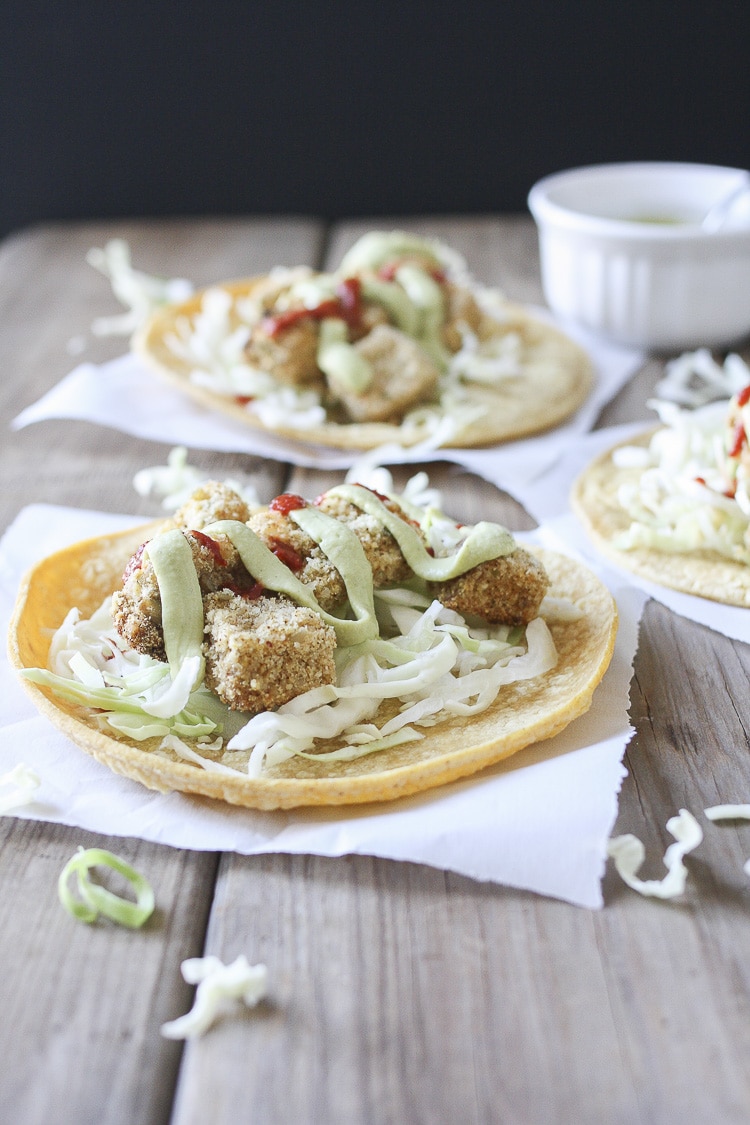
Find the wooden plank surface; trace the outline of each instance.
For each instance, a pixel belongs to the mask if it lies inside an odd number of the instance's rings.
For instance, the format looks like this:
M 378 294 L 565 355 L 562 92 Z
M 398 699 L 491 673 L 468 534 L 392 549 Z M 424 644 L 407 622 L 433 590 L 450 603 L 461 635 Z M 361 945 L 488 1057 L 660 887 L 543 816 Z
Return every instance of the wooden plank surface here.
M 219 1123 L 561 1122 L 745 1122 L 750 1118 L 749 1001 L 750 884 L 741 867 L 750 852 L 750 825 L 708 826 L 683 900 L 663 904 L 639 898 L 608 870 L 600 913 L 421 867 L 359 857 L 208 856 L 129 841 L 101 841 L 131 858 L 157 885 L 160 913 L 140 935 L 78 925 L 61 912 L 53 889 L 57 875 L 84 835 L 76 830 L 0 819 L 0 952 L 11 971 L 1 977 L 0 1118 L 24 1124 L 41 1121 Z M 368 223 L 341 223 L 327 233 L 315 222 L 235 221 L 44 227 L 15 237 L 0 250 L 3 523 L 33 499 L 152 514 L 154 508 L 131 490 L 135 470 L 163 460 L 167 449 L 79 423 L 45 423 L 9 436 L 6 422 L 73 366 L 65 343 L 88 330 L 92 317 L 115 311 L 106 285 L 83 260 L 87 248 L 119 233 L 132 244 L 136 264 L 149 271 L 207 281 L 265 268 L 277 261 L 334 261 Z M 638 833 L 648 847 L 648 875 L 660 876 L 668 818 L 684 806 L 696 813 L 721 800 L 750 800 L 748 649 L 650 604 L 644 616 L 631 693 L 636 736 L 630 747 L 616 830 Z M 202 947 L 228 961 L 240 953 L 269 964 L 272 996 L 260 1009 L 226 1021 L 183 1050 L 159 1037 L 159 1023 L 186 1009 L 191 994 L 179 977 L 179 960 Z M 395 220 L 391 223 L 443 237 L 466 255 L 475 275 L 523 301 L 540 302 L 535 232 L 528 218 Z M 441 463 L 430 474 L 464 518 L 495 517 L 518 529 L 532 523 L 514 502 L 483 481 Z M 319 492 L 330 476 L 198 451 L 190 459 L 222 473 L 258 470 L 262 497 L 284 486 Z M 644 403 L 662 366 L 652 360 L 603 414 L 606 423 L 650 417 Z M 120 353 L 120 340 L 93 343 L 85 357 L 101 359 Z
M 182 1046 L 159 1035 L 160 1024 L 190 1007 L 193 990 L 184 984 L 178 968 L 183 958 L 201 954 L 218 862 L 215 855 L 180 851 L 142 842 L 103 838 L 64 827 L 1 819 L 0 830 L 0 959 L 8 968 L 0 992 L 0 1122 L 148 1125 L 169 1121 Z M 107 281 L 84 261 L 87 250 L 117 236 L 128 240 L 137 267 L 162 276 L 188 276 L 199 284 L 269 268 L 277 262 L 318 261 L 323 229 L 315 222 L 250 221 L 63 225 L 29 230 L 7 241 L 0 250 L 0 396 L 3 529 L 24 505 L 38 500 L 155 517 L 159 506 L 136 495 L 131 479 L 140 466 L 164 463 L 169 448 L 79 422 L 45 422 L 14 433 L 7 431 L 11 419 L 81 360 L 100 362 L 123 353 L 124 339 L 91 337 L 92 319 L 121 312 Z M 87 928 L 66 915 L 57 901 L 56 878 L 78 845 L 108 847 L 146 873 L 157 891 L 158 913 L 141 932 L 133 934 L 106 923 Z M 249 472 L 268 496 L 282 489 L 286 467 L 245 457 L 196 451 L 190 460 L 224 477 Z M 80 336 L 88 340 L 84 354 L 71 356 L 66 345 Z

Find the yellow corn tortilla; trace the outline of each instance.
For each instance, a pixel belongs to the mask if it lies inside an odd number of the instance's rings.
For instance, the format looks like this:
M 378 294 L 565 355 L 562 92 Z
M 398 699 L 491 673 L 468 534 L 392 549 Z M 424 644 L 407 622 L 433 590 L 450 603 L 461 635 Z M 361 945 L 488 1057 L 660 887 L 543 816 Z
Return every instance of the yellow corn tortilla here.
M 471 401 L 483 410 L 468 432 L 445 444 L 455 448 L 480 447 L 516 439 L 548 430 L 572 416 L 588 397 L 594 382 L 593 368 L 586 352 L 561 332 L 526 313 L 522 307 L 508 303 L 506 321 L 498 327 L 498 334 L 518 333 L 522 341 L 522 374 L 501 380 L 495 388 L 475 383 L 470 385 Z M 205 290 L 199 291 L 183 303 L 158 309 L 132 339 L 132 350 L 152 371 L 164 377 L 204 407 L 237 420 L 242 424 L 287 438 L 350 451 L 366 451 L 384 444 L 414 445 L 425 437 L 402 424 L 382 422 L 351 422 L 332 420 L 305 428 L 283 425 L 270 429 L 255 415 L 235 400 L 194 383 L 190 378 L 191 364 L 174 354 L 167 343 L 181 317 L 193 318 L 199 310 Z M 219 287 L 230 293 L 234 300 L 246 298 L 267 281 L 264 277 L 222 283 Z
M 93 711 L 57 698 L 51 691 L 21 679 L 38 709 L 72 741 L 116 772 L 159 791 L 177 790 L 260 809 L 339 805 L 389 800 L 435 787 L 482 769 L 536 742 L 552 737 L 590 707 L 593 693 L 611 659 L 617 627 L 616 604 L 606 587 L 583 565 L 557 553 L 538 552 L 551 578 L 551 595 L 571 598 L 584 612 L 580 620 L 550 626 L 559 654 L 558 666 L 546 675 L 503 688 L 493 706 L 479 716 L 457 718 L 426 729 L 424 739 L 347 762 L 318 762 L 295 757 L 258 777 L 212 773 L 159 749 L 159 737 L 139 743 L 98 727 Z M 29 572 L 21 585 L 10 628 L 9 656 L 16 669 L 46 667 L 51 636 L 74 604 L 86 618 L 98 608 L 107 594 L 119 587 L 124 566 L 136 548 L 164 525 L 152 524 L 116 534 L 84 541 L 44 559 Z M 228 751 L 223 763 L 237 766 L 243 755 Z
M 676 553 L 645 547 L 623 550 L 614 546 L 614 540 L 629 529 L 632 517 L 618 503 L 618 493 L 621 486 L 638 480 L 642 470 L 636 467 L 623 468 L 614 464 L 613 455 L 621 447 L 638 445 L 647 447 L 654 434 L 654 428 L 637 437 L 618 444 L 599 456 L 575 481 L 571 494 L 571 505 L 592 541 L 602 553 L 623 568 L 659 585 L 729 605 L 750 607 L 750 566 L 730 560 L 715 551 L 705 549 Z

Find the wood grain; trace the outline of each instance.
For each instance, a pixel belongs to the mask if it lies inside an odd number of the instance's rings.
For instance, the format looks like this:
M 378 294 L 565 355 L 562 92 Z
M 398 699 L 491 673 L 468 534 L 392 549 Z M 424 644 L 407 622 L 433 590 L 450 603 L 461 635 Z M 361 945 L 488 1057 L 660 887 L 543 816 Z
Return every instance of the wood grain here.
M 750 800 L 748 648 L 649 604 L 644 615 L 631 689 L 633 726 L 616 830 L 636 832 L 647 844 L 646 876 L 661 876 L 667 819 L 684 806 L 699 816 L 705 832 L 683 899 L 666 904 L 639 898 L 609 869 L 604 880 L 605 908 L 598 913 L 419 866 L 357 856 L 332 859 L 301 856 L 213 857 L 128 841 L 93 841 L 128 855 L 156 884 L 160 915 L 139 935 L 74 924 L 57 906 L 54 881 L 83 834 L 63 827 L 0 820 L 0 952 L 9 971 L 0 978 L 1 1119 L 24 1125 L 45 1121 L 211 1125 L 250 1120 L 269 1125 L 467 1122 L 658 1125 L 749 1120 L 750 882 L 741 867 L 750 854 L 750 824 L 710 824 L 701 814 L 707 804 Z M 8 375 L 0 384 L 4 423 L 70 369 L 66 340 L 87 332 L 92 316 L 115 312 L 105 284 L 82 260 L 87 247 L 117 234 L 128 238 L 141 268 L 210 281 L 281 261 L 334 261 L 369 222 L 322 224 L 255 219 L 46 227 L 22 233 L 0 248 L 0 359 Z M 166 449 L 76 423 L 45 423 L 2 439 L 3 519 L 34 499 L 156 514 L 129 486 L 136 469 L 163 460 Z M 258 1010 L 232 1015 L 183 1051 L 159 1038 L 159 1023 L 187 1009 L 191 995 L 179 976 L 179 960 L 202 946 L 227 961 L 242 953 L 269 966 L 271 996 Z M 389 222 L 442 237 L 466 254 L 474 275 L 522 301 L 541 301 L 535 230 L 527 217 L 429 217 Z M 452 511 L 498 519 L 519 530 L 533 523 L 518 505 L 492 486 L 443 462 L 428 467 Z M 322 490 L 332 475 L 198 452 L 191 459 L 223 474 L 246 469 L 260 474 L 261 492 Z M 664 362 L 653 358 L 602 414 L 602 424 L 650 417 L 646 402 Z M 117 355 L 121 342 L 92 341 L 86 358 Z
M 102 838 L 65 827 L 0 818 L 0 957 L 7 968 L 0 990 L 3 1018 L 0 1022 L 0 1120 L 22 1123 L 60 1122 L 155 1125 L 168 1121 L 182 1048 L 159 1034 L 160 1024 L 188 1009 L 193 995 L 178 971 L 183 957 L 201 954 L 217 865 L 215 855 L 179 851 L 137 841 Z M 89 332 L 93 318 L 122 312 L 106 280 L 84 261 L 88 249 L 116 236 L 128 240 L 136 266 L 163 275 L 217 280 L 229 273 L 270 268 L 279 252 L 289 261 L 316 261 L 322 237 L 322 226 L 306 221 L 239 220 L 155 224 L 78 224 L 37 228 L 14 237 L 0 247 L 0 357 L 6 377 L 0 380 L 0 416 L 5 433 L 0 444 L 0 518 L 3 529 L 26 503 L 41 501 L 152 516 L 160 514 L 157 502 L 139 497 L 132 485 L 133 473 L 146 465 L 164 463 L 168 448 L 80 422 L 47 422 L 9 433 L 9 421 L 82 359 L 99 362 L 123 353 L 123 338 L 94 338 Z M 79 844 L 108 848 L 132 862 L 153 882 L 159 909 L 143 931 L 134 934 L 103 922 L 91 927 L 72 921 L 57 900 L 56 878 Z M 286 466 L 233 455 L 193 450 L 190 461 L 222 477 L 248 472 L 268 499 L 283 488 Z M 70 357 L 67 342 L 85 336 L 87 347 L 83 356 Z

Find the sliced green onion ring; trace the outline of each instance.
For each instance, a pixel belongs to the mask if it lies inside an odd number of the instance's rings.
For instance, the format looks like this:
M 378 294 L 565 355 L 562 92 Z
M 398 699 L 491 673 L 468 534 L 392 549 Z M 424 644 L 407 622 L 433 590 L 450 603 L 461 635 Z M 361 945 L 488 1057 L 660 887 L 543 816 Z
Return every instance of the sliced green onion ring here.
M 66 864 L 58 880 L 58 895 L 63 906 L 74 918 L 89 923 L 94 922 L 100 914 L 121 925 L 134 929 L 141 927 L 153 913 L 155 902 L 153 889 L 146 879 L 122 859 L 109 851 L 97 848 L 85 849 L 79 847 L 78 851 Z M 90 869 L 97 866 L 108 867 L 120 874 L 129 882 L 136 896 L 136 902 L 124 898 L 91 881 L 89 877 Z M 80 900 L 75 897 L 69 888 L 69 878 L 75 872 Z

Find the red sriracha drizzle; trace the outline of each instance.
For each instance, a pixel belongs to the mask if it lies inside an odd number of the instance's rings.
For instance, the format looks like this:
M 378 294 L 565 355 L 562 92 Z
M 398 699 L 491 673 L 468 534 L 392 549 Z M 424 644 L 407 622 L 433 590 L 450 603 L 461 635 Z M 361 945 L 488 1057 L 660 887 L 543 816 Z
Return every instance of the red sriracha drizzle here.
M 275 537 L 271 537 L 269 545 L 273 554 L 293 572 L 299 571 L 304 567 L 305 563 L 304 557 L 292 546 L 288 543 Z
M 361 283 L 359 279 L 352 277 L 343 280 L 336 288 L 336 296 L 323 301 L 311 308 L 303 307 L 265 316 L 262 322 L 264 328 L 269 335 L 273 336 L 306 318 L 321 319 L 332 317 L 343 319 L 351 329 L 358 326 L 362 316 Z
M 727 489 L 720 493 L 728 499 L 734 499 L 736 495 L 736 481 Z M 701 476 L 697 476 L 693 478 L 696 483 L 708 488 L 706 480 Z
M 224 567 L 226 563 L 219 543 L 201 531 L 192 529 L 190 533 L 199 543 L 210 551 L 217 565 Z
M 743 424 L 740 421 L 735 427 L 733 434 L 733 438 L 731 446 L 727 454 L 731 458 L 739 457 L 742 451 L 743 447 L 747 440 L 745 429 Z
M 361 294 L 362 286 L 359 278 L 352 277 L 343 280 L 337 287 L 336 292 L 342 310 L 341 314 L 351 329 L 359 325 L 362 315 L 362 298 Z
M 305 561 L 303 556 L 289 543 L 278 537 L 270 537 L 270 549 L 291 571 L 298 571 L 303 568 Z M 302 509 L 307 506 L 307 501 L 298 494 L 283 493 L 272 500 L 269 505 L 270 509 L 287 517 L 291 511 Z
M 736 423 L 732 438 L 732 443 L 728 452 L 729 458 L 734 458 L 739 457 L 743 447 L 747 441 L 747 436 L 743 422 L 741 420 Z M 736 395 L 736 401 L 738 408 L 744 407 L 750 400 L 750 385 L 748 385 Z
M 302 497 L 297 494 L 283 493 L 271 500 L 269 508 L 283 515 L 288 515 L 291 511 L 300 509 L 307 506 L 307 501 Z
M 126 565 L 125 569 L 122 576 L 122 582 L 125 583 L 131 575 L 142 567 L 142 558 L 144 550 L 148 544 L 144 543 L 139 546 Z
M 247 600 L 255 600 L 267 593 L 265 588 L 260 582 L 254 582 L 252 586 L 246 587 L 239 584 L 227 582 L 224 588 L 228 590 L 232 593 Z

